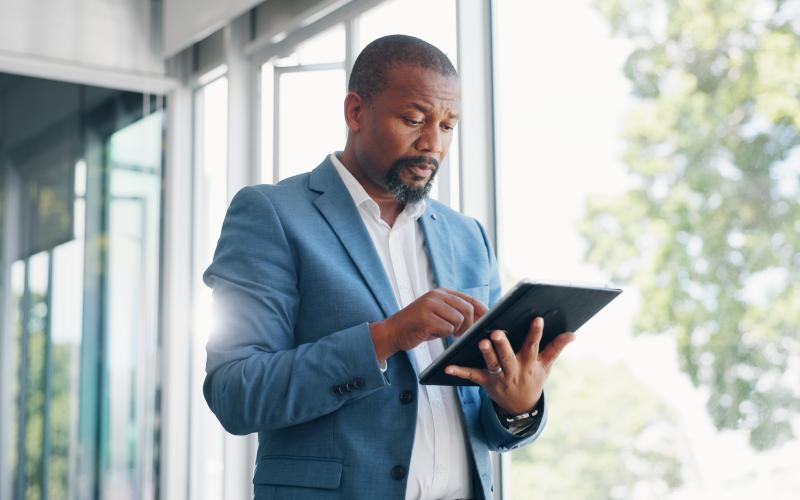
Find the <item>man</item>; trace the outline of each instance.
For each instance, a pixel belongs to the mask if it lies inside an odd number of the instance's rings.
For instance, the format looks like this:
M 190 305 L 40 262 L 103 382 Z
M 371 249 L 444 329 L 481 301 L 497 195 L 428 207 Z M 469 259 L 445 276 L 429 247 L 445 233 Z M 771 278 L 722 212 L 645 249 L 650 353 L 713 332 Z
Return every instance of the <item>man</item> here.
M 456 388 L 418 385 L 418 372 L 443 350 L 449 339 L 464 332 L 500 295 L 500 284 L 492 248 L 480 223 L 426 198 L 439 165 L 446 156 L 459 115 L 460 95 L 457 73 L 443 52 L 417 38 L 395 35 L 376 40 L 366 47 L 355 62 L 343 110 L 349 134 L 344 151 L 332 154 L 311 172 L 271 185 L 243 188 L 231 202 L 213 262 L 204 275 L 220 313 L 220 323 L 209 342 L 205 398 L 225 428 L 235 434 L 260 433 L 255 478 L 255 498 L 367 498 L 491 498 L 492 488 L 489 450 L 506 451 L 534 441 L 546 421 L 542 385 L 554 360 L 573 334 L 561 335 L 539 355 L 542 319 L 535 319 L 524 347 L 515 355 L 502 331 L 481 343 L 487 369 L 448 367 L 447 371 L 481 385 Z

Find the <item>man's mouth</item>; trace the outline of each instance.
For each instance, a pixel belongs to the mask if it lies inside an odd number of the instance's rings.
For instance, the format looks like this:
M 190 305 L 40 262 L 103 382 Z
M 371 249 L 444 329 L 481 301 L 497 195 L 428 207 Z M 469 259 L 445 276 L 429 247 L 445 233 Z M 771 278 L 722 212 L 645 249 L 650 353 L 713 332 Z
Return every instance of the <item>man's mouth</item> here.
M 433 166 L 429 164 L 425 164 L 417 163 L 406 167 L 414 176 L 423 179 L 428 177 L 433 170 Z

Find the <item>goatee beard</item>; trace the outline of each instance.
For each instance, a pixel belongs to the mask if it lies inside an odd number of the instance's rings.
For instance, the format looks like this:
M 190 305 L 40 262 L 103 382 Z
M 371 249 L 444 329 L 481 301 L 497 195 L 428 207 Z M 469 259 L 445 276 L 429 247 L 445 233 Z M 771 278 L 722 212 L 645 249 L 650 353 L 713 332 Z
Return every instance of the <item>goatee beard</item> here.
M 393 166 L 386 175 L 386 184 L 391 193 L 403 204 L 412 204 L 424 200 L 428 195 L 432 188 L 432 183 L 438 170 L 439 162 L 435 159 L 421 156 L 419 157 L 412 157 L 402 158 L 394 162 Z M 400 172 L 405 168 L 420 164 L 428 164 L 434 167 L 428 180 L 422 187 L 416 187 L 405 184 L 400 177 Z

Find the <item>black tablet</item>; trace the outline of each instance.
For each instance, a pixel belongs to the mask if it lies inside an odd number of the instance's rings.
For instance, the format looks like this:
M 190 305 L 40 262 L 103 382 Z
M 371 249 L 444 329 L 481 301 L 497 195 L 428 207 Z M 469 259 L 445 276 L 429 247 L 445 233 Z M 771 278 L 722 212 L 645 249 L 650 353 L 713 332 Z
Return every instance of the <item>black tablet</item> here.
M 476 385 L 470 381 L 443 373 L 446 366 L 455 365 L 477 368 L 485 368 L 485 363 L 478 346 L 479 341 L 488 337 L 492 330 L 505 330 L 515 352 L 519 351 L 528 333 L 531 321 L 539 315 L 544 319 L 544 331 L 540 351 L 559 334 L 568 331 L 575 332 L 588 320 L 620 294 L 622 290 L 615 288 L 521 281 L 467 331 L 455 341 L 420 374 L 420 383 L 428 385 Z

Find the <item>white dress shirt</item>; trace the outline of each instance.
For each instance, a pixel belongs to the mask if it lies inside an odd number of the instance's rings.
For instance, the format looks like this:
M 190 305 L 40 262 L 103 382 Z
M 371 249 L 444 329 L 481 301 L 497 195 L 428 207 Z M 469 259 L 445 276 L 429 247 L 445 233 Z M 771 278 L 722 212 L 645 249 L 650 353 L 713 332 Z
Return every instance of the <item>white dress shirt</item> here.
M 459 499 L 472 498 L 470 464 L 458 400 L 453 387 L 420 385 L 418 392 L 417 419 L 405 499 Z M 379 206 L 333 152 L 330 158 L 348 190 L 370 235 L 388 277 L 400 308 L 404 308 L 435 287 L 432 271 L 426 255 L 424 237 L 417 221 L 426 209 L 426 200 L 407 205 L 391 227 L 381 218 Z M 442 340 L 433 340 L 421 344 L 407 353 L 415 358 L 418 369 L 422 371 L 445 349 Z

